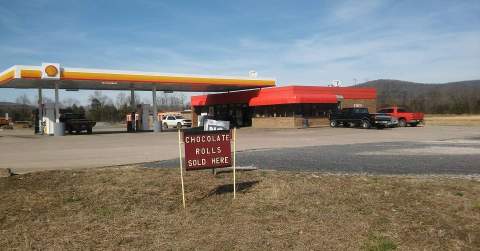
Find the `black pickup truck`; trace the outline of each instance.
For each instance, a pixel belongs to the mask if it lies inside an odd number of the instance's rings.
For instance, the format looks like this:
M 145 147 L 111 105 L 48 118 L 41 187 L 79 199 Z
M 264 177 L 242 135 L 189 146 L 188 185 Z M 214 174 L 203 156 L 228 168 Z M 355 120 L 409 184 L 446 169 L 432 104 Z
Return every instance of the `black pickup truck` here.
M 60 122 L 65 123 L 65 128 L 68 133 L 71 134 L 75 131 L 77 133 L 81 133 L 79 132 L 85 131 L 89 134 L 93 133 L 92 132 L 92 128 L 95 126 L 96 122 L 92 120 L 86 119 L 85 115 L 81 113 L 64 113 L 59 118 Z
M 373 114 L 369 114 L 368 108 L 345 108 L 330 115 L 330 127 L 336 127 L 342 125 L 346 127 L 354 126 L 355 127 L 361 127 L 367 129 L 371 127 L 381 128 L 390 127 L 394 127 L 396 119 L 386 114 L 377 113 Z

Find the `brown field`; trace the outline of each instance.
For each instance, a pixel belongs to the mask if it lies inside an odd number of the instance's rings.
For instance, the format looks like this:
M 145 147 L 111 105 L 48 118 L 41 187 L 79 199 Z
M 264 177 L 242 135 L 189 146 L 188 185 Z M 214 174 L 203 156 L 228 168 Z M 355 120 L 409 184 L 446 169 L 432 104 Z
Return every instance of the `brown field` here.
M 446 125 L 457 126 L 461 125 L 468 126 L 480 126 L 480 115 L 425 115 L 426 124 L 429 125 Z
M 204 249 L 229 250 L 233 249 L 254 250 L 274 249 L 377 250 L 469 250 L 480 249 L 480 182 L 478 178 L 456 177 L 340 175 L 263 171 L 242 172 L 238 174 L 239 190 L 236 200 L 232 198 L 231 173 L 221 173 L 214 176 L 208 171 L 188 172 L 185 177 L 187 209 L 182 209 L 178 169 L 146 169 L 130 167 L 68 171 L 48 171 L 0 178 L 0 249 L 47 249 L 74 250 L 97 249 L 126 250 Z

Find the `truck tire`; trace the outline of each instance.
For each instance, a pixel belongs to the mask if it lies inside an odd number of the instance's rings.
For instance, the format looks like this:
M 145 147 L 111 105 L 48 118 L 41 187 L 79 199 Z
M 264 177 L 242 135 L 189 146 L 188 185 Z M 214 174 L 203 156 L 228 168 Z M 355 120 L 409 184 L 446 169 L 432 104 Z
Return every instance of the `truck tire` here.
M 92 134 L 92 128 L 87 128 L 87 134 Z
M 361 127 L 364 129 L 369 129 L 371 126 L 370 122 L 364 120 L 363 122 L 362 120 Z
M 165 123 L 163 125 L 165 129 L 168 129 L 168 125 L 169 124 Z
M 407 125 L 406 120 L 402 118 L 403 119 L 399 119 L 398 126 L 401 127 L 406 127 Z
M 330 127 L 332 127 L 333 128 L 338 126 L 338 122 L 334 120 L 331 120 L 330 123 Z
M 177 124 L 177 128 L 182 128 L 182 126 L 181 122 L 178 122 Z

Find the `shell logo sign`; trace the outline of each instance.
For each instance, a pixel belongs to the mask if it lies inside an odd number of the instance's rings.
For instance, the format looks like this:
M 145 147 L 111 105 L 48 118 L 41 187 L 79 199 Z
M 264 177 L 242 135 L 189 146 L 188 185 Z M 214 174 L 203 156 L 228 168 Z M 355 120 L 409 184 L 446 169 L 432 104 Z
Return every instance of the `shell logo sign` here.
M 42 79 L 60 80 L 60 65 L 57 63 L 42 63 Z

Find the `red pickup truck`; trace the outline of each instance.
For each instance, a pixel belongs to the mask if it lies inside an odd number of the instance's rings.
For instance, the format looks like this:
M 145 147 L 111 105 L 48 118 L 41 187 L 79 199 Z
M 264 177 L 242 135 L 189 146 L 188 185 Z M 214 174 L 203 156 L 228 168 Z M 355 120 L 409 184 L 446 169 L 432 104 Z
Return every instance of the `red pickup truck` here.
M 386 107 L 379 110 L 378 113 L 385 113 L 397 118 L 398 120 L 398 126 L 401 127 L 405 127 L 408 125 L 414 127 L 421 123 L 424 123 L 424 115 L 423 113 L 415 112 L 410 112 L 406 110 L 407 109 L 400 107 L 394 106 L 392 107 Z

